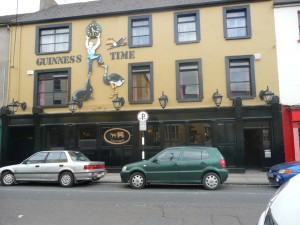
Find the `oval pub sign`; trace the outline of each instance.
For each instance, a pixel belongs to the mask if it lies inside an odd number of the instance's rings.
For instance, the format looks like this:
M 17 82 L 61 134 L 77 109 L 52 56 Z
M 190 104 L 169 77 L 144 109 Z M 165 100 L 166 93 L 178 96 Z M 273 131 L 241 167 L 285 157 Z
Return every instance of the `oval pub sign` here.
M 104 134 L 104 140 L 108 143 L 114 145 L 118 145 L 127 144 L 125 143 L 129 142 L 131 136 L 129 132 L 127 130 L 120 128 L 114 128 L 107 130 Z

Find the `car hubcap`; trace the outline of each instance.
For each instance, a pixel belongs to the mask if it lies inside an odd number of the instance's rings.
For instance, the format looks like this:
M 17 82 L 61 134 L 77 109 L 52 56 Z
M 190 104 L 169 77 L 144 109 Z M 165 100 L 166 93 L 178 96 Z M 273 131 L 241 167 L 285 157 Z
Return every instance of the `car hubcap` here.
M 136 187 L 141 187 L 142 186 L 144 181 L 143 182 L 143 177 L 139 175 L 135 175 L 132 179 L 132 184 Z
M 207 177 L 206 180 L 206 184 L 208 187 L 213 188 L 217 186 L 218 184 L 218 180 L 215 176 L 211 175 Z
M 69 185 L 71 181 L 71 177 L 68 175 L 63 175 L 61 179 L 62 184 L 65 185 Z
M 3 180 L 4 183 L 8 185 L 11 185 L 14 181 L 14 176 L 12 174 L 9 174 L 5 175 L 5 176 Z

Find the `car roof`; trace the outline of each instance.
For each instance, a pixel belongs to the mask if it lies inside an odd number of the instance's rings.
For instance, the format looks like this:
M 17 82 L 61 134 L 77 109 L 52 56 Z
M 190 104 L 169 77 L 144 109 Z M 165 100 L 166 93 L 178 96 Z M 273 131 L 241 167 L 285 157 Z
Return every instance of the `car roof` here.
M 280 189 L 279 189 L 271 200 L 272 201 L 273 201 L 272 205 L 270 206 L 271 208 L 272 214 L 275 220 L 278 224 L 292 224 L 296 221 L 300 221 L 300 215 L 299 211 L 300 205 L 300 197 L 299 193 L 300 187 L 300 173 L 292 178 Z

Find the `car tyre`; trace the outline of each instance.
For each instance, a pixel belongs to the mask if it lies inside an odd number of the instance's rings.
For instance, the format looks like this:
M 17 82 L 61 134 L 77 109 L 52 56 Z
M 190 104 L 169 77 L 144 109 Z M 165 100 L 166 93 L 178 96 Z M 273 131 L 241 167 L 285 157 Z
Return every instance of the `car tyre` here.
M 139 172 L 134 172 L 136 173 L 133 173 L 130 177 L 129 181 L 131 188 L 136 189 L 140 189 L 144 188 L 146 184 L 146 180 L 144 174 L 143 174 Z
M 10 186 L 14 184 L 15 182 L 15 177 L 13 173 L 11 172 L 4 172 L 1 177 L 1 185 L 6 186 Z
M 215 190 L 219 188 L 221 183 L 220 180 L 220 178 L 216 173 L 210 172 L 206 174 L 205 174 L 203 178 L 203 184 L 205 188 L 205 189 L 210 190 Z
M 74 177 L 72 173 L 70 172 L 63 172 L 59 177 L 59 182 L 62 187 L 70 187 L 74 185 Z

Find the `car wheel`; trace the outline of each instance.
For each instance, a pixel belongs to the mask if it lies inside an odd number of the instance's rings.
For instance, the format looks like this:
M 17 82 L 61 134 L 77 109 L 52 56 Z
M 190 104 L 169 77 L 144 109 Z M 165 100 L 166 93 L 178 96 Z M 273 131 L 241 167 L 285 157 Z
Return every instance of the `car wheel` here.
M 215 173 L 210 172 L 210 173 L 205 174 L 205 176 L 203 178 L 203 184 L 206 189 L 211 190 L 215 190 L 219 188 L 220 186 L 220 180 L 219 176 Z
M 142 173 L 138 172 L 134 173 L 130 176 L 129 183 L 130 181 L 130 186 L 135 189 L 141 189 L 145 187 L 146 183 L 145 177 Z
M 64 172 L 60 175 L 59 179 L 60 185 L 63 187 L 70 187 L 74 185 L 74 177 L 72 173 L 70 172 Z
M 9 172 L 5 172 L 1 177 L 1 184 L 4 186 L 10 186 L 14 184 L 15 182 L 15 177 L 13 173 Z

